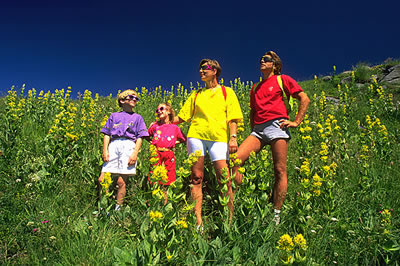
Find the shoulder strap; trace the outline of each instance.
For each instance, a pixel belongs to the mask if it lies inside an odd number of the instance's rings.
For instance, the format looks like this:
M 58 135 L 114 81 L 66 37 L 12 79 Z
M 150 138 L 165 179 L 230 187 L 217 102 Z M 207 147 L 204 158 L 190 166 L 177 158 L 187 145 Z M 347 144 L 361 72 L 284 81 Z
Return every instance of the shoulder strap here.
M 280 87 L 282 91 L 283 97 L 284 102 L 287 110 L 288 114 L 291 112 L 293 105 L 293 101 L 292 97 L 289 96 L 289 100 L 288 97 L 285 91 L 284 92 L 284 87 L 281 75 L 277 75 L 277 80 Z
M 222 92 L 224 96 L 225 101 L 226 101 L 227 95 L 227 94 L 226 90 L 224 86 L 221 86 L 222 90 Z
M 258 86 L 261 82 L 256 82 L 258 83 L 255 83 L 251 89 L 251 92 L 249 93 L 252 93 L 254 88 L 254 90 L 256 90 Z

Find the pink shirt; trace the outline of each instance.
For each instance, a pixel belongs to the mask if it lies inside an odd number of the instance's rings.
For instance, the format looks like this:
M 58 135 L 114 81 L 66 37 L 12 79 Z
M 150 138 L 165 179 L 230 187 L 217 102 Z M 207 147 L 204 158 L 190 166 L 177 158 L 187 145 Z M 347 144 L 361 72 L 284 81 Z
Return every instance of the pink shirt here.
M 155 123 L 149 128 L 148 132 L 151 137 L 153 137 L 152 142 L 152 144 L 159 148 L 167 148 L 171 149 L 175 147 L 176 141 L 184 142 L 186 139 L 181 130 L 177 125 L 173 124 L 163 124 Z

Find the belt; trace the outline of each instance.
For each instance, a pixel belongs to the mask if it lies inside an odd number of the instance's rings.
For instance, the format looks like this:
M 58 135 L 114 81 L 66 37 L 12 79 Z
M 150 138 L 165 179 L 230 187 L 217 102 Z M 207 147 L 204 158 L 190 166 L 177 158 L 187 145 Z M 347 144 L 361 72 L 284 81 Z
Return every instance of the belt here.
M 157 150 L 162 152 L 167 151 L 172 151 L 172 150 L 168 148 L 158 147 Z

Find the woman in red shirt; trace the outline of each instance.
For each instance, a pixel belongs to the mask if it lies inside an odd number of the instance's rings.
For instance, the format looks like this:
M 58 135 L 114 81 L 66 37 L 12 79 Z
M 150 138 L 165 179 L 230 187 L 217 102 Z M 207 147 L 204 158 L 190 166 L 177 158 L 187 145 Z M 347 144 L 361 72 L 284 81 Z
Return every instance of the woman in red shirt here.
M 260 71 L 262 72 L 263 78 L 261 82 L 254 85 L 251 91 L 250 104 L 250 121 L 252 129 L 252 133 L 244 141 L 240 146 L 237 152 L 237 158 L 244 163 L 253 151 L 257 153 L 267 144 L 271 146 L 274 167 L 275 181 L 273 191 L 273 202 L 275 214 L 274 220 L 278 225 L 280 221 L 279 213 L 285 198 L 287 190 L 287 173 L 286 166 L 287 162 L 288 144 L 290 137 L 289 128 L 295 128 L 302 122 L 308 107 L 310 101 L 308 97 L 295 80 L 286 75 L 281 75 L 282 63 L 278 55 L 274 51 L 269 51 L 260 59 Z M 287 98 L 292 97 L 296 98 L 300 102 L 297 114 L 294 121 L 290 121 L 286 107 L 283 92 L 279 83 L 279 77 L 282 81 L 283 88 Z M 241 184 L 242 180 L 242 176 L 238 171 L 235 176 L 235 180 L 237 184 Z

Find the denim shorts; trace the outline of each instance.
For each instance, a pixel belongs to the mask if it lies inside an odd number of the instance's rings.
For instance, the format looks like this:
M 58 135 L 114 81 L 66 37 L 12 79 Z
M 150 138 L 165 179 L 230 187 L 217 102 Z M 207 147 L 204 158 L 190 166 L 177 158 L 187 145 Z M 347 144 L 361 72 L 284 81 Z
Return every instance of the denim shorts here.
M 271 120 L 262 124 L 255 125 L 251 134 L 252 135 L 263 141 L 264 143 L 269 144 L 273 141 L 277 139 L 288 139 L 288 141 L 291 137 L 290 133 L 288 129 L 281 129 L 280 127 L 281 123 L 278 121 L 286 118 L 279 118 L 277 119 Z

